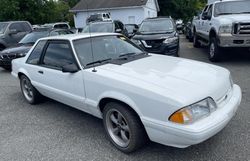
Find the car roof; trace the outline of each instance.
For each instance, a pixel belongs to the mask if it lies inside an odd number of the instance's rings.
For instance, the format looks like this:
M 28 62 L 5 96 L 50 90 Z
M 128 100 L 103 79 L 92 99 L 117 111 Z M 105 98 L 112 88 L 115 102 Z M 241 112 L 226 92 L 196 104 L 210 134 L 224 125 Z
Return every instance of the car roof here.
M 88 33 L 83 33 L 79 34 L 73 34 L 63 35 L 48 37 L 40 39 L 41 40 L 67 40 L 71 41 L 81 39 L 88 38 L 92 37 L 91 38 L 102 36 L 115 36 L 120 35 L 122 34 L 112 33 L 90 33 L 92 34 Z
M 168 17 L 156 17 L 152 18 L 148 18 L 143 21 L 157 20 L 165 19 L 172 20 L 172 18 Z

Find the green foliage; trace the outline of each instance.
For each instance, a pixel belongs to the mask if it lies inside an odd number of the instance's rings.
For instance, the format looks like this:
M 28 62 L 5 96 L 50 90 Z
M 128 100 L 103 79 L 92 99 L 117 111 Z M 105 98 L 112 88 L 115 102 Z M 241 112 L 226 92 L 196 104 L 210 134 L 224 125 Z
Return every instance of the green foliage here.
M 33 24 L 41 24 L 53 22 L 66 21 L 71 23 L 69 24 L 73 24 L 73 16 L 70 12 L 69 14 L 69 9 L 75 5 L 79 0 L 0 0 L 0 21 L 7 21 L 22 20 L 26 20 L 32 23 Z
M 207 0 L 158 0 L 160 7 L 161 10 L 160 13 L 161 16 L 170 16 L 176 19 L 182 19 L 185 21 L 186 21 L 190 20 L 193 16 L 197 14 L 197 12 L 201 10 L 207 2 Z

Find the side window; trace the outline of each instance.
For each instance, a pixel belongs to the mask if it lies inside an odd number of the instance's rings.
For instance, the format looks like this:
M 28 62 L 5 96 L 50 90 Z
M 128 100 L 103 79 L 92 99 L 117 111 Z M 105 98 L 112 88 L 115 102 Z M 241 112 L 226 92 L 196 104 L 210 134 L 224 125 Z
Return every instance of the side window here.
M 42 61 L 42 65 L 44 65 L 48 67 L 56 68 L 57 69 L 61 69 L 63 66 L 75 63 L 75 60 L 73 56 L 72 51 L 68 42 L 50 42 L 46 50 L 44 57 Z
M 26 63 L 36 65 L 38 64 L 42 53 L 44 47 L 46 43 L 46 41 L 42 40 L 43 41 L 39 41 L 35 48 L 33 50 L 28 59 Z
M 114 22 L 116 31 L 117 29 L 121 29 L 118 23 L 116 22 Z
M 210 5 L 208 11 L 208 16 L 212 16 L 212 13 L 213 5 Z
M 23 29 L 21 25 L 19 24 L 21 23 L 14 23 L 10 25 L 9 29 L 11 30 L 15 30 L 19 32 L 23 32 Z
M 25 22 L 23 23 L 21 23 L 21 25 L 24 30 L 24 31 L 28 32 L 32 31 L 32 30 L 29 24 Z
M 206 12 L 207 14 L 208 6 L 206 6 L 203 11 L 202 16 L 203 17 Z

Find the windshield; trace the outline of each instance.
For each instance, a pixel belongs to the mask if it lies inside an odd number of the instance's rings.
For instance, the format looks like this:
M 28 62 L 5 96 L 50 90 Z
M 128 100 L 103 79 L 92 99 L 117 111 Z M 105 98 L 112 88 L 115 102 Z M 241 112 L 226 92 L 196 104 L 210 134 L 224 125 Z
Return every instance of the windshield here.
M 48 32 L 33 32 L 28 34 L 18 43 L 25 44 L 35 43 L 38 39 L 48 36 Z
M 144 21 L 141 25 L 140 30 L 139 28 L 139 32 L 144 33 L 161 32 L 168 32 L 173 31 L 174 27 L 173 22 L 169 19 L 160 19 L 156 20 L 150 20 Z
M 96 37 L 91 39 L 93 40 L 87 39 L 82 39 L 76 40 L 73 42 L 75 50 L 77 54 L 82 65 L 83 66 L 88 66 L 90 63 L 101 60 L 111 60 L 118 59 L 125 54 L 140 54 L 144 52 L 140 49 L 134 44 L 129 40 L 123 36 L 103 36 L 101 37 Z M 92 54 L 92 48 L 93 50 L 93 57 Z M 91 44 L 92 41 L 92 46 Z
M 83 29 L 83 33 L 87 33 L 91 32 L 98 33 L 108 32 L 112 33 L 114 31 L 114 27 L 113 23 L 92 23 L 88 25 Z
M 250 2 L 249 0 L 246 0 L 242 1 L 236 1 L 224 2 L 218 3 L 215 5 L 214 12 L 214 16 L 216 17 L 221 15 L 232 14 L 233 14 L 250 13 Z
M 133 25 L 125 25 L 126 29 L 127 29 L 128 33 L 133 33 L 135 28 L 135 26 Z
M 8 25 L 8 23 L 0 23 L 0 33 L 4 33 Z

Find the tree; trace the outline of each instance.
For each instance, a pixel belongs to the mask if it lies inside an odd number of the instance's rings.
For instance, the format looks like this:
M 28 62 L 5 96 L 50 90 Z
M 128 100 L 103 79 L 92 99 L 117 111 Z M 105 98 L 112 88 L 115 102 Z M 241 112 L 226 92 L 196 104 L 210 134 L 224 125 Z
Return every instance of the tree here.
M 204 6 L 206 4 L 206 0 L 158 0 L 159 4 L 161 10 L 159 14 L 162 16 L 170 16 L 176 19 L 182 19 L 185 21 L 186 21 L 190 20 L 193 16 L 197 14 L 197 12 L 201 10 Z

